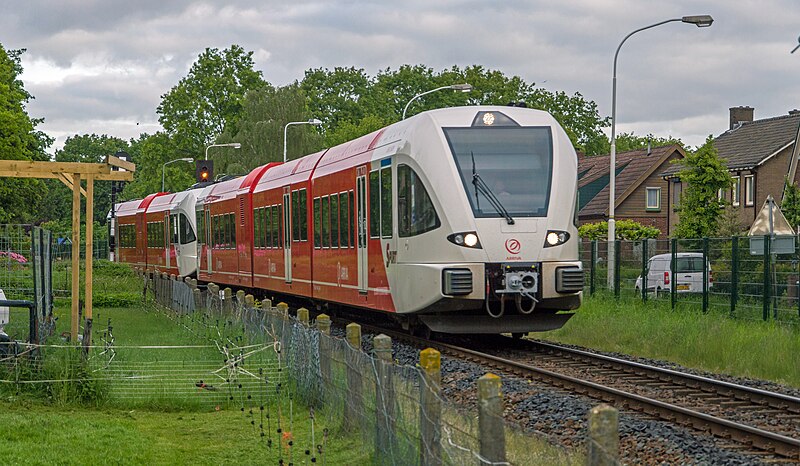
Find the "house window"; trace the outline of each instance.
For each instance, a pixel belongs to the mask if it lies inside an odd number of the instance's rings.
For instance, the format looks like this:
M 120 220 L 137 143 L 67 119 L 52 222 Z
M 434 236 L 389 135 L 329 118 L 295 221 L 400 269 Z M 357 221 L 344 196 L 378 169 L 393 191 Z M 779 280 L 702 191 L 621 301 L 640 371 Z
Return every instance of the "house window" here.
M 734 176 L 736 177 L 732 177 L 733 181 L 732 188 L 732 196 L 731 200 L 733 206 L 739 206 L 740 202 L 740 191 L 741 181 L 739 176 Z
M 675 211 L 680 204 L 681 200 L 682 188 L 682 183 L 678 180 L 673 181 L 673 198 L 672 202 L 673 204 L 673 208 Z
M 745 193 L 744 197 L 746 206 L 750 206 L 754 205 L 754 175 L 746 175 L 744 178 L 745 189 Z
M 646 210 L 653 211 L 660 211 L 661 188 L 655 188 L 648 187 L 646 190 Z

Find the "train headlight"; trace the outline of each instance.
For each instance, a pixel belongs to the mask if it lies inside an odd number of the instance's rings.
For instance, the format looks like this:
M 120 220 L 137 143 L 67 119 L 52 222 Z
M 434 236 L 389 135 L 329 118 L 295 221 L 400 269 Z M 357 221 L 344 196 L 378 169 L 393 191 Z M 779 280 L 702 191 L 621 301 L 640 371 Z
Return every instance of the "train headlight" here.
M 560 245 L 566 242 L 570 237 L 569 233 L 563 231 L 559 231 L 549 230 L 546 235 L 544 247 L 546 248 Z
M 479 239 L 476 232 L 463 232 L 461 233 L 456 233 L 452 234 L 447 237 L 448 241 L 449 241 L 459 246 L 478 249 L 482 249 Z

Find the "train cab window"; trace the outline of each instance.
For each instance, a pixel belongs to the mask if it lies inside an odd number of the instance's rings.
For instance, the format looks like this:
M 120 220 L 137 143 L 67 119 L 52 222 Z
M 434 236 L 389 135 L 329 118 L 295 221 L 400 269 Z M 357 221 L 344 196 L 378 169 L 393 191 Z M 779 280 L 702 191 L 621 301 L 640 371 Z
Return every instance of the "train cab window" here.
M 193 230 L 190 222 L 188 218 L 185 214 L 181 213 L 179 215 L 179 241 L 181 245 L 188 244 L 194 242 L 197 238 Z
M 331 248 L 339 248 L 339 233 L 340 229 L 339 214 L 339 208 L 338 195 L 334 194 L 330 196 L 331 238 Z
M 392 215 L 393 211 L 392 200 L 392 176 L 391 167 L 389 166 L 381 169 L 381 197 L 381 227 L 380 229 L 382 238 L 392 238 Z
M 370 238 L 378 238 L 380 234 L 380 171 L 371 171 L 369 177 L 369 222 Z
M 322 227 L 322 248 L 330 248 L 330 205 L 328 196 L 321 197 Z
M 314 198 L 313 203 L 313 217 L 314 225 L 313 223 L 314 235 L 314 248 L 321 248 L 321 198 Z
M 409 237 L 421 234 L 438 228 L 441 224 L 430 197 L 424 185 L 412 168 L 406 165 L 399 165 L 397 170 L 398 184 L 398 232 L 400 237 Z
M 352 228 L 350 222 L 351 217 L 349 207 L 349 192 L 344 192 L 339 194 L 339 211 L 341 243 L 341 248 L 348 248 L 350 245 L 350 232 Z

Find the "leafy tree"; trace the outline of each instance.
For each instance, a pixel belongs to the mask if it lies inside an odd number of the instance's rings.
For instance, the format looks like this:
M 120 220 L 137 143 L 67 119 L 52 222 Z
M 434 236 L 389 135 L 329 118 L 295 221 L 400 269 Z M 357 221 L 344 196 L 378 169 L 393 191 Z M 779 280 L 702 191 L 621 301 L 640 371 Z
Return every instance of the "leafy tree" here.
M 25 105 L 33 98 L 24 88 L 19 76 L 23 71 L 20 58 L 25 50 L 14 50 L 6 51 L 0 44 L 0 159 L 13 160 L 49 160 L 45 151 L 54 140 L 34 128 L 44 120 L 29 117 Z M 36 220 L 35 213 L 45 198 L 46 187 L 42 179 L 0 178 L 0 223 L 26 223 Z
M 194 184 L 194 164 L 183 162 L 174 163 L 164 167 L 164 163 L 179 158 L 190 157 L 194 155 L 178 148 L 173 139 L 163 132 L 158 132 L 151 135 L 141 135 L 139 139 L 131 141 L 129 150 L 134 162 L 137 166 L 134 175 L 134 182 L 128 183 L 125 187 L 120 200 L 126 200 L 142 198 L 149 194 L 161 191 L 161 180 L 162 170 L 164 170 L 166 190 L 174 192 L 183 190 Z
M 721 213 L 718 222 L 718 227 L 715 236 L 720 237 L 741 236 L 745 227 L 739 216 L 739 209 L 729 204 L 726 204 Z
M 783 199 L 781 203 L 781 210 L 793 229 L 797 230 L 798 226 L 800 226 L 800 188 L 798 188 L 797 184 L 789 183 L 787 179 L 785 184 L 786 188 Z
M 693 153 L 688 153 L 685 158 L 681 159 L 676 162 L 683 167 L 678 176 L 685 187 L 678 208 L 679 221 L 674 232 L 674 236 L 680 238 L 700 238 L 713 235 L 718 230 L 718 223 L 723 204 L 718 200 L 718 190 L 723 189 L 730 189 L 732 181 L 729 173 L 723 162 L 718 156 L 712 136 L 709 136 L 704 144 Z
M 364 130 L 371 130 L 372 126 L 361 121 L 367 116 L 389 123 L 399 120 L 406 105 L 415 95 L 440 87 L 460 83 L 470 83 L 474 89 L 468 93 L 446 91 L 429 94 L 413 102 L 407 115 L 413 115 L 426 110 L 461 105 L 505 105 L 511 102 L 525 102 L 528 107 L 545 110 L 551 113 L 565 129 L 576 148 L 590 155 L 607 152 L 608 142 L 602 131 L 608 120 L 600 117 L 595 102 L 585 100 L 580 93 L 569 95 L 563 92 L 551 92 L 527 82 L 517 76 L 507 76 L 498 70 L 488 70 L 476 64 L 462 69 L 456 66 L 437 73 L 423 65 L 403 65 L 397 70 L 387 69 L 379 72 L 375 79 L 368 76 L 363 69 L 350 68 L 316 69 L 307 71 L 300 85 L 308 97 L 308 107 L 312 115 L 323 120 L 326 137 L 347 122 L 347 133 L 352 133 L 352 129 L 360 127 Z M 329 143 L 342 139 L 337 137 L 325 139 Z
M 240 150 L 227 150 L 215 152 L 213 156 L 218 173 L 235 173 L 227 167 L 229 163 L 240 163 L 247 171 L 264 164 L 283 160 L 284 128 L 287 122 L 308 121 L 313 116 L 306 107 L 307 100 L 299 85 L 296 83 L 275 89 L 271 87 L 248 92 L 244 99 L 242 112 L 236 134 L 225 131 L 217 141 L 221 143 L 232 141 L 240 142 L 242 146 Z M 287 134 L 287 158 L 291 160 L 316 151 L 323 147 L 322 138 L 316 127 L 309 125 L 298 125 L 289 127 Z
M 616 149 L 617 153 L 635 150 L 644 149 L 648 147 L 660 147 L 675 144 L 685 148 L 683 141 L 678 138 L 673 138 L 672 136 L 664 137 L 659 137 L 649 134 L 646 136 L 638 136 L 631 132 L 617 135 L 616 140 Z M 605 153 L 610 153 L 610 141 L 609 146 Z
M 378 130 L 386 126 L 391 123 L 386 121 L 380 117 L 375 115 L 367 115 L 356 124 L 349 122 L 343 122 L 334 130 L 330 131 L 326 136 L 325 141 L 329 146 L 333 146 L 338 145 Z
M 127 150 L 129 146 L 125 140 L 107 135 L 86 134 L 82 135 L 75 135 L 67 138 L 63 147 L 55 152 L 55 161 L 63 162 L 101 163 L 107 155 L 112 155 L 121 150 Z M 56 180 L 48 180 L 48 201 L 42 210 L 42 218 L 48 220 L 63 220 L 71 222 L 72 197 L 72 191 L 60 182 Z M 105 225 L 111 202 L 110 195 L 111 181 L 94 181 L 94 221 Z M 82 196 L 81 205 L 82 212 L 85 208 L 85 200 Z
M 183 78 L 168 92 L 162 96 L 162 100 L 157 109 L 159 121 L 178 147 L 199 155 L 226 129 L 232 134 L 235 134 L 245 95 L 248 91 L 262 89 L 270 85 L 262 79 L 262 72 L 254 70 L 253 51 L 247 52 L 237 44 L 221 51 L 215 48 L 206 48 L 191 68 L 187 76 Z
M 656 238 L 661 234 L 661 231 L 655 227 L 643 225 L 634 220 L 621 220 L 616 222 L 615 231 L 617 239 L 628 240 L 636 240 Z M 608 235 L 608 222 L 602 220 L 602 222 L 582 224 L 579 228 L 579 237 L 591 240 L 599 240 L 606 239 Z

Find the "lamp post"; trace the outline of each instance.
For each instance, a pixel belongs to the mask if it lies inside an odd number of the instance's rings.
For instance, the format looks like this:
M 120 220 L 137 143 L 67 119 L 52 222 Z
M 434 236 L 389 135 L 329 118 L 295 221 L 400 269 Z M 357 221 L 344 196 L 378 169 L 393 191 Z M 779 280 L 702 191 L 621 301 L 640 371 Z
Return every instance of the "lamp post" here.
M 444 86 L 434 89 L 418 94 L 413 97 L 409 101 L 404 108 L 401 120 L 404 120 L 406 116 L 407 110 L 411 103 L 415 100 L 419 98 L 428 94 L 442 90 L 448 89 L 455 90 L 463 92 L 469 92 L 472 90 L 472 86 L 467 83 L 462 84 L 457 84 L 446 86 Z
M 699 27 L 710 27 L 714 19 L 709 15 L 691 15 L 666 20 L 637 29 L 627 34 L 619 44 L 614 55 L 612 83 L 612 104 L 611 127 L 610 160 L 608 224 L 608 263 L 607 281 L 609 289 L 613 288 L 615 281 L 615 214 L 615 177 L 616 155 L 616 135 L 615 131 L 616 119 L 616 78 L 618 56 L 621 48 L 628 38 L 639 32 L 672 22 L 681 22 L 695 25 Z
M 208 160 L 208 150 L 213 147 L 231 147 L 235 149 L 239 149 L 241 148 L 241 144 L 237 142 L 237 143 L 214 144 L 207 146 L 205 150 L 205 160 Z
M 284 133 L 283 137 L 284 141 L 283 148 L 283 161 L 286 162 L 287 160 L 287 130 L 289 126 L 294 125 L 301 125 L 305 124 L 316 125 L 320 125 L 323 123 L 319 119 L 313 118 L 315 119 L 310 119 L 306 121 L 302 121 L 288 122 L 284 127 Z
M 180 159 L 175 159 L 167 162 L 162 165 L 162 187 L 161 192 L 164 192 L 165 186 L 165 169 L 166 165 L 177 162 L 181 161 L 186 162 L 192 162 L 195 160 L 191 158 L 178 158 Z

